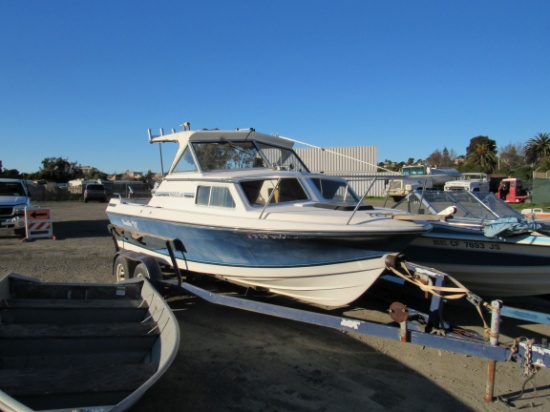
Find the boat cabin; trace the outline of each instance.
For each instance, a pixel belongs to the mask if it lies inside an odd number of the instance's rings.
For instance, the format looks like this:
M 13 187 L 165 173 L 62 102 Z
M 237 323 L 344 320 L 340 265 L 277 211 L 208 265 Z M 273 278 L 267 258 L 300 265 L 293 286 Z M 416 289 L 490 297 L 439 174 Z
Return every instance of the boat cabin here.
M 357 205 L 359 198 L 345 179 L 310 172 L 306 166 L 293 149 L 293 141 L 286 139 L 256 132 L 252 129 L 230 131 L 210 130 L 186 131 L 150 138 L 150 142 L 177 142 L 179 147 L 168 173 L 156 191 L 150 205 L 168 206 L 171 202 L 175 208 L 181 208 L 182 200 L 193 199 L 195 205 L 201 206 L 246 209 L 278 204 L 333 202 Z

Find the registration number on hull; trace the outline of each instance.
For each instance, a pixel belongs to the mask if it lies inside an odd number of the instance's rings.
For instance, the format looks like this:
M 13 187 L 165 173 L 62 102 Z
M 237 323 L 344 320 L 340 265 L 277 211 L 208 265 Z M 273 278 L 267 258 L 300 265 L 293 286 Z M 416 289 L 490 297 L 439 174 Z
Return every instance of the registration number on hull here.
M 451 240 L 433 239 L 433 246 L 446 247 L 454 247 L 459 248 L 457 247 L 475 249 L 501 250 L 501 245 L 497 243 L 490 243 L 473 241 L 455 240 Z

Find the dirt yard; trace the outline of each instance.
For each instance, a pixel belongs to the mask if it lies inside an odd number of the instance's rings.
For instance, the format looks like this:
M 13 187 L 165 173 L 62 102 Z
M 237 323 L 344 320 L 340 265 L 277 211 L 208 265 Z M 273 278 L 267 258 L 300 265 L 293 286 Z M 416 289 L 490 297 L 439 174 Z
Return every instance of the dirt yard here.
M 283 411 L 429 411 L 434 410 L 457 411 L 507 411 L 513 408 L 500 401 L 488 404 L 484 399 L 488 361 L 484 359 L 435 349 L 358 335 L 213 305 L 190 296 L 172 301 L 171 305 L 179 321 L 182 339 L 178 356 L 170 369 L 132 410 L 147 412 L 182 410 L 197 411 L 243 411 L 260 412 Z M 111 273 L 114 245 L 108 234 L 104 203 L 48 202 L 40 205 L 51 208 L 54 223 L 53 230 L 57 240 L 43 239 L 26 242 L 12 235 L 0 237 L 0 274 L 14 272 L 51 281 L 112 283 L 114 279 Z M 542 370 L 526 384 L 523 398 L 511 402 L 515 408 L 533 408 L 541 411 L 550 410 L 550 371 Z M 524 382 L 519 366 L 511 363 L 498 363 L 494 395 L 509 398 L 519 396 Z M 518 336 L 550 335 L 550 327 L 506 320 L 502 324 L 504 335 L 501 340 L 507 342 Z M 395 286 L 382 284 L 375 287 L 371 294 L 361 298 L 367 309 L 353 313 L 362 316 L 373 315 L 386 323 L 390 317 L 382 311 L 368 308 L 369 302 L 381 302 L 394 291 Z M 506 302 L 512 306 L 520 304 L 550 314 L 550 299 L 543 297 Z M 462 325 L 471 329 L 482 325 L 474 313 L 463 317 L 463 306 L 450 307 L 449 314 L 461 319 Z

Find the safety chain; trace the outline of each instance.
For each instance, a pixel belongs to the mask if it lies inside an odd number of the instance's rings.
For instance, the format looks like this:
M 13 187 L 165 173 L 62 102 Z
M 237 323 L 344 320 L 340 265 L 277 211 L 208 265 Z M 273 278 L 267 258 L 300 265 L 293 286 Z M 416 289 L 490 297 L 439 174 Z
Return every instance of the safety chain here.
M 534 338 L 526 341 L 525 347 L 524 362 L 522 366 L 523 376 L 527 378 L 532 376 L 539 370 L 538 366 L 533 365 L 532 360 L 532 346 L 534 342 Z
M 511 361 L 515 354 L 517 354 L 518 350 L 519 342 L 527 337 L 521 336 L 517 338 L 516 338 L 510 348 L 510 354 L 507 359 L 507 361 Z
M 540 370 L 540 367 L 532 364 L 532 346 L 534 342 L 534 339 L 528 340 L 525 336 L 517 337 L 510 348 L 510 354 L 507 360 L 508 361 L 512 360 L 513 356 L 518 353 L 519 344 L 522 340 L 526 340 L 525 347 L 525 352 L 523 362 L 521 366 L 522 376 L 524 379 L 520 393 L 513 398 L 498 397 L 498 399 L 503 402 L 509 407 L 515 407 L 513 402 L 521 399 L 525 393 L 525 388 L 528 382 L 532 380 L 537 372 Z
M 522 376 L 528 378 L 535 374 L 541 368 L 533 364 L 532 351 L 532 347 L 534 343 L 534 339 L 529 339 L 524 336 L 519 336 L 521 337 L 516 338 L 510 348 L 510 354 L 507 359 L 507 361 L 511 361 L 514 356 L 518 353 L 519 349 L 519 343 L 525 339 L 525 352 L 523 358 L 523 362 L 521 366 L 522 372 Z

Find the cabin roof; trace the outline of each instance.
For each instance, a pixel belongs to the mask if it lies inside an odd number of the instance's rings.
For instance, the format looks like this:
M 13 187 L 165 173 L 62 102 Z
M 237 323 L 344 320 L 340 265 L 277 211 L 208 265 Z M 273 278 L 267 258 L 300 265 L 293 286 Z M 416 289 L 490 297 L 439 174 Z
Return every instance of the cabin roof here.
M 257 132 L 253 129 L 220 130 L 214 129 L 212 130 L 187 130 L 159 136 L 150 136 L 150 143 L 161 142 L 177 142 L 180 146 L 185 145 L 189 142 L 202 142 L 228 140 L 254 140 L 282 147 L 290 148 L 295 144 L 291 140 L 285 139 L 275 135 L 270 135 Z

